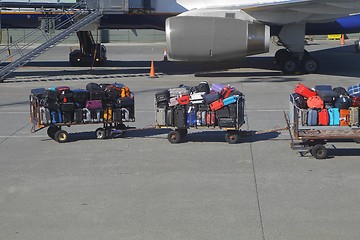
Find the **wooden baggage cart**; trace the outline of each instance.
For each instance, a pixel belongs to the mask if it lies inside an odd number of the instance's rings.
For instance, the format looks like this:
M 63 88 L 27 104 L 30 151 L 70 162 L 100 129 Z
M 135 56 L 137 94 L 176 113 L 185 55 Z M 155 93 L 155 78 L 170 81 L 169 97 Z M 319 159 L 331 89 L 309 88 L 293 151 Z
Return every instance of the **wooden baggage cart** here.
M 303 156 L 309 153 L 317 159 L 323 159 L 327 157 L 328 153 L 326 146 L 325 148 L 326 143 L 331 142 L 337 142 L 347 140 L 353 141 L 360 144 L 360 130 L 359 126 L 303 126 L 300 121 L 300 109 L 293 103 L 294 99 L 290 100 L 289 109 L 289 115 L 284 112 L 284 116 L 289 130 L 291 141 L 290 145 L 292 149 L 298 151 L 301 156 Z M 290 99 L 293 97 L 290 95 Z
M 47 133 L 49 137 L 60 143 L 68 142 L 69 133 L 61 128 L 65 126 L 69 127 L 76 125 L 89 125 L 102 124 L 103 126 L 96 129 L 95 134 L 97 139 L 105 139 L 110 137 L 114 134 L 119 135 L 123 135 L 128 128 L 124 123 L 127 122 L 135 122 L 135 114 L 128 119 L 127 120 L 123 119 L 120 121 L 107 120 L 102 118 L 100 121 L 92 122 L 76 122 L 74 121 L 62 123 L 41 123 L 40 108 L 41 108 L 39 99 L 35 95 L 30 95 L 30 122 L 32 125 L 31 133 L 32 131 L 34 133 L 47 127 Z M 134 112 L 135 105 L 133 105 L 131 110 L 133 114 Z
M 236 144 L 239 140 L 241 130 L 241 126 L 245 123 L 244 115 L 245 100 L 244 96 L 239 96 L 235 104 L 236 104 L 236 118 L 234 118 L 234 125 L 231 127 L 220 127 L 217 120 L 214 125 L 209 125 L 205 126 L 201 125 L 198 125 L 191 127 L 188 124 L 184 127 L 178 127 L 174 122 L 165 124 L 161 124 L 158 120 L 156 114 L 156 128 L 167 129 L 173 130 L 169 132 L 167 138 L 170 143 L 178 143 L 182 142 L 188 133 L 188 129 L 202 129 L 204 130 L 209 129 L 213 129 L 218 128 L 226 131 L 225 138 L 226 142 L 230 144 Z M 169 109 L 166 110 L 169 111 Z

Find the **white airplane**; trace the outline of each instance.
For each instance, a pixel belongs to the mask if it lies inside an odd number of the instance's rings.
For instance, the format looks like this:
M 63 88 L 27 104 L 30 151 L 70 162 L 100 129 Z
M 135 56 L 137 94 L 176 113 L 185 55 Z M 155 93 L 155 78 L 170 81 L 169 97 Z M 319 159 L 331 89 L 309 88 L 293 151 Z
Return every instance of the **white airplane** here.
M 280 50 L 275 54 L 276 62 L 280 64 L 282 71 L 290 74 L 300 70 L 310 73 L 316 72 L 319 66 L 317 61 L 304 49 L 304 41 L 306 24 L 313 23 L 321 23 L 334 21 L 339 18 L 360 12 L 360 0 L 279 0 L 275 1 L 265 0 L 260 1 L 252 0 L 152 0 L 152 5 L 156 12 L 178 12 L 182 14 L 166 19 L 166 37 L 167 53 L 171 59 L 186 61 L 221 61 L 232 60 L 251 55 L 268 52 L 270 35 L 276 35 L 285 48 Z

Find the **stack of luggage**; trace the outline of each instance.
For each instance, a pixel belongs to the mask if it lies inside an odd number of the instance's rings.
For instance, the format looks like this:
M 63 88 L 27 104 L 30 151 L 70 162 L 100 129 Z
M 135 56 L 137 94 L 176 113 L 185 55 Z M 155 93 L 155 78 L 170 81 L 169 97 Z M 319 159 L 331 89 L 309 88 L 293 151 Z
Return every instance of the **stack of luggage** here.
M 297 107 L 300 126 L 342 126 L 359 127 L 359 121 L 360 117 L 359 113 L 360 97 L 360 84 L 348 88 L 348 90 L 342 87 L 337 87 L 333 88 L 329 85 L 317 85 L 313 90 L 299 83 L 295 88 L 295 93 L 291 94 L 290 101 Z
M 72 124 L 89 123 L 112 122 L 134 121 L 134 97 L 130 90 L 127 86 L 118 83 L 106 84 L 88 83 L 85 89 L 71 89 L 67 86 L 57 87 L 47 89 L 41 88 L 32 89 L 30 97 L 32 109 L 34 113 L 38 112 L 40 116 L 32 116 L 39 119 L 40 124 L 47 126 L 48 125 L 60 123 Z
M 156 121 L 158 126 L 164 126 L 180 128 L 186 128 L 203 126 L 212 127 L 218 126 L 222 128 L 234 128 L 244 122 L 244 100 L 243 95 L 241 92 L 230 86 L 224 86 L 218 83 L 213 84 L 210 89 L 208 82 L 201 82 L 198 86 L 192 87 L 188 87 L 181 85 L 177 88 L 173 88 L 155 93 L 156 107 Z

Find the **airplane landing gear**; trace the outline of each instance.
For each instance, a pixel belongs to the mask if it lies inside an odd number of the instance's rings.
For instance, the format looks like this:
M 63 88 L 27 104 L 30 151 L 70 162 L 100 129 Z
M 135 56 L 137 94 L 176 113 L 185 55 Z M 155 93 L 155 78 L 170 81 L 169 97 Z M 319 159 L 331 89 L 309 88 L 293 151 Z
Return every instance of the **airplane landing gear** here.
M 286 49 L 281 49 L 276 52 L 275 57 L 276 62 L 280 65 L 282 72 L 286 74 L 295 74 L 296 72 L 301 71 L 305 73 L 316 73 L 319 69 L 319 65 L 317 60 L 313 57 L 305 50 L 301 60 L 300 57 L 295 54 L 293 54 Z

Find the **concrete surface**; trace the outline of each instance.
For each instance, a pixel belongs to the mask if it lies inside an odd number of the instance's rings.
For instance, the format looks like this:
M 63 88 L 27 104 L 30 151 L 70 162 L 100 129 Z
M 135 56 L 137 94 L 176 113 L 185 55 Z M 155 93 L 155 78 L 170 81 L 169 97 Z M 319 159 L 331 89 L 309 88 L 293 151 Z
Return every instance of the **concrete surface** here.
M 357 239 L 360 235 L 359 223 L 360 175 L 359 145 L 351 142 L 344 142 L 334 145 L 340 149 L 330 151 L 330 158 L 323 161 L 301 156 L 289 148 L 290 141 L 288 132 L 261 133 L 241 138 L 240 144 L 230 145 L 224 141 L 224 132 L 219 130 L 205 131 L 191 130 L 185 143 L 173 145 L 166 140 L 168 130 L 142 129 L 154 125 L 154 93 L 158 90 L 176 86 L 182 83 L 191 86 L 205 80 L 210 83 L 219 82 L 233 85 L 245 94 L 247 122 L 242 129 L 262 131 L 285 127 L 282 111 L 288 109 L 288 95 L 299 81 L 311 87 L 317 84 L 328 84 L 345 87 L 358 83 L 360 56 L 354 53 L 352 45 L 340 47 L 334 42 L 317 41 L 306 47 L 322 62 L 320 74 L 285 76 L 280 73 L 271 56 L 278 47 L 272 46 L 271 53 L 254 56 L 235 64 L 210 64 L 162 63 L 163 44 L 144 45 L 136 44 L 126 45 L 122 44 L 108 45 L 109 59 L 107 66 L 95 68 L 71 68 L 66 61 L 68 46 L 58 46 L 34 62 L 16 72 L 8 81 L 0 86 L 0 239 L 22 240 L 91 239 L 216 239 L 303 240 L 307 239 L 348 240 Z M 129 124 L 140 129 L 126 133 L 128 137 L 104 140 L 96 140 L 93 132 L 99 125 L 75 126 L 64 128 L 70 132 L 70 143 L 59 144 L 49 138 L 44 130 L 30 134 L 28 96 L 32 88 L 66 85 L 73 88 L 84 87 L 90 81 L 126 83 L 134 92 L 136 99 L 136 123 Z M 149 72 L 149 60 L 155 60 L 159 78 L 151 79 L 146 76 Z M 224 66 L 231 69 L 221 71 Z

